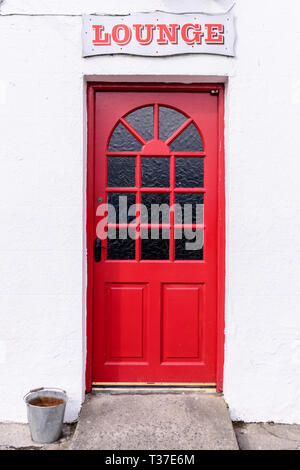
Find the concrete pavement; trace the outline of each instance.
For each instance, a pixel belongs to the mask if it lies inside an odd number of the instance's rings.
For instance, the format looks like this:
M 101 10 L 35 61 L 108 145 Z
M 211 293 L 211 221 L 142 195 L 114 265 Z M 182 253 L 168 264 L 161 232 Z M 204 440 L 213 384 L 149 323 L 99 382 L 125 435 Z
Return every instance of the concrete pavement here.
M 300 425 L 279 424 L 269 423 L 234 423 L 234 427 L 240 450 L 300 450 Z
M 64 424 L 63 427 L 62 436 L 60 440 L 51 444 L 40 444 L 32 441 L 31 439 L 29 427 L 27 424 L 10 423 L 0 423 L 0 450 L 66 450 L 68 449 L 77 424 Z
M 11 423 L 0 423 L 0 450 L 50 450 L 85 449 L 133 450 L 138 449 L 152 450 L 225 449 L 256 450 L 300 450 L 300 425 L 265 423 L 245 423 L 239 422 L 231 423 L 225 403 L 221 395 L 196 391 L 185 392 L 163 390 L 159 392 L 149 390 L 136 392 L 115 390 L 87 395 L 78 424 L 64 424 L 62 439 L 52 444 L 39 444 L 32 442 L 28 425 Z

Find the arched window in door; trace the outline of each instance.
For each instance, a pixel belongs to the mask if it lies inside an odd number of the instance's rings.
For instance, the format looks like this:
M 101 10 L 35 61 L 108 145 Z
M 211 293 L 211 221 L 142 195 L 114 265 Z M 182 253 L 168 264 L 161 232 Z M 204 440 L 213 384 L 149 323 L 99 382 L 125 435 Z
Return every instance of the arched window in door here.
M 158 140 L 163 142 L 174 152 L 203 152 L 203 145 L 202 138 L 192 119 L 175 109 L 161 105 L 150 106 L 142 107 L 130 112 L 119 120 L 112 133 L 109 143 L 108 151 L 135 151 L 140 152 L 143 146 L 147 146 L 149 142 Z

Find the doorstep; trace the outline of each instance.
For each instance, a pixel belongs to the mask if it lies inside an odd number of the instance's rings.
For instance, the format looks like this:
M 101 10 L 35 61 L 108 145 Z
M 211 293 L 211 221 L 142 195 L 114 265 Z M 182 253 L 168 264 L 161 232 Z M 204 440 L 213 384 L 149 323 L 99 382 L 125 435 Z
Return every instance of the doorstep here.
M 181 391 L 180 393 L 155 391 L 141 391 L 133 390 L 127 393 L 115 390 L 111 393 L 103 392 L 93 392 L 87 395 L 70 448 L 72 450 L 98 449 L 111 450 L 193 450 L 199 449 L 230 450 L 238 450 L 238 445 L 229 415 L 228 409 L 222 395 L 217 393 L 207 393 L 203 391 Z

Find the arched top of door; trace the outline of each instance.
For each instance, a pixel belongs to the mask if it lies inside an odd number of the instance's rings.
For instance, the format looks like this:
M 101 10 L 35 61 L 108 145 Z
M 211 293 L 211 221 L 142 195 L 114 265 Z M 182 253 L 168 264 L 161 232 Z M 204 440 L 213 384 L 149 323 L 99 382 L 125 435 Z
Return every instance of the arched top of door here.
M 108 144 L 108 152 L 133 152 L 145 155 L 169 155 L 172 153 L 180 152 L 191 153 L 204 151 L 203 140 L 200 130 L 195 122 L 187 114 L 172 107 L 162 104 L 152 104 L 131 110 L 118 120 L 111 133 Z

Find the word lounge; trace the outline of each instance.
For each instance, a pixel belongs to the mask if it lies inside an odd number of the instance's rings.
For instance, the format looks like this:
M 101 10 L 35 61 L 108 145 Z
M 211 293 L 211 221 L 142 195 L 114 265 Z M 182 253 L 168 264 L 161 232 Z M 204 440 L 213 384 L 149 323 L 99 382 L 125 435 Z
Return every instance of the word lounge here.
M 108 46 L 114 43 L 120 46 L 124 46 L 134 41 L 140 45 L 145 46 L 155 43 L 159 45 L 176 45 L 182 41 L 189 45 L 199 45 L 203 44 L 212 45 L 220 45 L 224 44 L 224 24 L 204 24 L 204 25 L 188 23 L 182 24 L 134 24 L 130 26 L 123 24 L 116 24 L 107 31 L 104 25 L 98 24 L 93 24 L 93 45 Z

